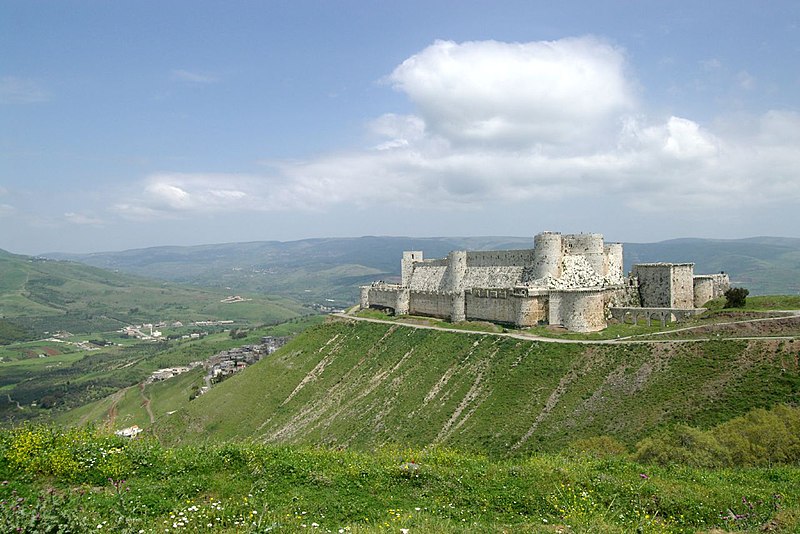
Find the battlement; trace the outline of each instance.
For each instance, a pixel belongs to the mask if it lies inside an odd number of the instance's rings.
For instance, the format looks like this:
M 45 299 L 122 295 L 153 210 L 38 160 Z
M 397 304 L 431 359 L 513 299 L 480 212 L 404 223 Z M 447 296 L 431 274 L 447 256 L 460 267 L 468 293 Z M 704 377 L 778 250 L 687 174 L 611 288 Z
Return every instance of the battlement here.
M 425 259 L 422 251 L 405 251 L 401 260 L 401 283 L 397 285 L 377 284 L 362 287 L 361 307 L 393 308 L 396 312 L 435 316 L 457 321 L 467 319 L 484 320 L 527 326 L 546 323 L 562 325 L 571 330 L 587 332 L 605 329 L 611 305 L 634 301 L 647 308 L 694 309 L 697 300 L 716 294 L 729 283 L 726 275 L 693 276 L 694 263 L 657 263 L 637 264 L 628 280 L 623 274 L 623 246 L 619 243 L 606 243 L 600 233 L 568 234 L 541 232 L 533 238 L 534 247 L 530 249 L 490 251 L 451 251 L 446 258 Z M 639 291 L 634 299 L 629 294 Z

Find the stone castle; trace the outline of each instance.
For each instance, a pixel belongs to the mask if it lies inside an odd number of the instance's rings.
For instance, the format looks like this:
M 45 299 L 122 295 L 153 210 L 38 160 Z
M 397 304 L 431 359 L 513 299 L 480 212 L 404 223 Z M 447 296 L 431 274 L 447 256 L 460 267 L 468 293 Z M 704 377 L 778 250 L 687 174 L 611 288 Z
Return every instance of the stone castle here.
M 702 304 L 723 294 L 730 284 L 727 274 L 694 275 L 694 263 L 658 263 L 636 264 L 628 277 L 623 274 L 623 249 L 620 243 L 605 244 L 602 234 L 577 234 L 565 235 L 555 232 L 544 232 L 535 236 L 533 249 L 492 251 L 453 251 L 444 259 L 424 259 L 421 251 L 404 251 L 401 263 L 401 280 L 399 284 L 377 282 L 361 288 L 360 307 L 389 309 L 398 315 L 412 314 L 444 318 L 451 321 L 482 320 L 525 327 L 541 324 L 559 325 L 576 332 L 590 332 L 604 329 L 611 317 L 621 321 L 660 320 L 662 324 L 703 311 Z

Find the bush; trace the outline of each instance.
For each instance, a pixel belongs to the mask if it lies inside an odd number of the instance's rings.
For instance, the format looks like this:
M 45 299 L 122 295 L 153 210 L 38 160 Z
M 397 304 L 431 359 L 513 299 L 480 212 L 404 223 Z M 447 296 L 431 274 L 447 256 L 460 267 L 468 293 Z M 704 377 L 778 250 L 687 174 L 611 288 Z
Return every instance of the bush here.
M 672 429 L 639 442 L 635 456 L 636 461 L 648 463 L 657 463 L 662 465 L 681 464 L 696 467 L 719 467 L 731 465 L 730 452 L 721 444 L 712 433 L 684 425 L 678 425 Z
M 743 416 L 735 418 L 706 431 L 684 425 L 680 425 L 640 441 L 635 456 L 636 461 L 666 465 L 678 463 L 698 467 L 769 466 L 777 464 L 800 464 L 800 408 L 781 405 L 770 410 L 755 409 Z
M 778 406 L 769 411 L 762 409 L 753 410 L 744 416 L 733 419 L 713 429 L 718 441 L 729 450 L 733 464 L 741 466 L 770 466 L 776 463 L 788 464 L 800 462 L 800 409 L 787 406 Z
M 745 288 L 731 288 L 724 292 L 724 295 L 726 299 L 725 308 L 745 308 L 746 298 L 749 293 L 749 290 Z

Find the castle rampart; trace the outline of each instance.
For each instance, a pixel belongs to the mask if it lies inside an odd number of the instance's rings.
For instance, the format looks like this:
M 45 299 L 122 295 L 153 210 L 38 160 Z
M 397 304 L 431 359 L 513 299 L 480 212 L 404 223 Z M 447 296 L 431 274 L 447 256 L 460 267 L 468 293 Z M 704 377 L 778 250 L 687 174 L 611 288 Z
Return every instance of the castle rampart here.
M 397 314 L 414 314 L 440 317 L 456 322 L 466 320 L 484 320 L 526 327 L 544 323 L 563 326 L 569 330 L 589 332 L 605 328 L 613 306 L 636 306 L 676 312 L 660 316 L 683 317 L 709 295 L 716 296 L 729 286 L 727 275 L 693 276 L 693 263 L 656 263 L 636 265 L 627 280 L 623 274 L 623 246 L 617 243 L 605 244 L 602 234 L 562 234 L 555 232 L 544 232 L 534 236 L 534 249 L 495 251 L 452 251 L 443 259 L 424 259 L 421 251 L 405 251 L 401 261 L 401 284 L 374 284 L 361 288 L 360 307 L 390 308 Z
M 534 236 L 533 263 L 533 274 L 534 278 L 544 278 L 549 276 L 553 278 L 559 278 L 561 274 L 561 261 L 563 249 L 561 234 L 556 232 L 544 232 Z
M 694 290 L 694 303 L 695 307 L 701 307 L 710 300 L 721 297 L 730 287 L 730 281 L 728 275 L 723 272 L 718 274 L 704 275 L 696 275 L 693 280 Z

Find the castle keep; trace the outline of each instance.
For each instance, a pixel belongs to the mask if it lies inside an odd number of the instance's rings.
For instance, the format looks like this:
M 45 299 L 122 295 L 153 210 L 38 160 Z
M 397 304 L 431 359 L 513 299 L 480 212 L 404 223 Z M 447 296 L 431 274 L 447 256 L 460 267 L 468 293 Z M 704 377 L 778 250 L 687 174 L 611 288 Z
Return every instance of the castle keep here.
M 622 244 L 605 244 L 602 234 L 580 234 L 564 235 L 554 232 L 544 232 L 535 236 L 533 249 L 494 251 L 453 251 L 444 259 L 424 259 L 421 251 L 404 251 L 401 263 L 401 280 L 399 284 L 375 283 L 361 288 L 360 307 L 392 309 L 396 315 L 412 314 L 445 318 L 451 321 L 480 320 L 512 324 L 522 327 L 544 324 L 560 325 L 572 331 L 587 332 L 605 329 L 610 315 L 623 320 L 645 316 L 648 322 L 654 317 L 664 321 L 698 312 L 699 306 L 724 292 L 729 286 L 727 274 L 694 276 L 692 264 L 657 263 L 636 265 L 628 277 L 623 274 Z

